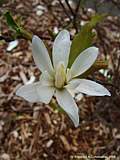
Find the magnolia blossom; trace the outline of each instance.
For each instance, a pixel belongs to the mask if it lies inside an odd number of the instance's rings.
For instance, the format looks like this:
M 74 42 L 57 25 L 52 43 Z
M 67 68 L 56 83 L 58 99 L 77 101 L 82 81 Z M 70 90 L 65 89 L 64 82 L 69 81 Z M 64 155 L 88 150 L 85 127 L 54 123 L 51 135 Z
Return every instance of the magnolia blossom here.
M 74 62 L 70 68 L 67 68 L 69 59 L 70 48 L 71 46 L 70 35 L 68 31 L 67 30 L 63 30 L 57 36 L 53 45 L 52 56 L 52 63 L 49 56 L 48 51 L 43 42 L 37 35 L 33 36 L 32 43 L 32 49 L 34 60 L 36 64 L 42 73 L 40 77 L 40 81 L 37 82 L 32 84 L 25 85 L 18 89 L 16 93 L 17 95 L 22 97 L 28 101 L 31 102 L 42 102 L 48 105 L 54 95 L 55 96 L 58 103 L 68 115 L 71 118 L 76 128 L 79 124 L 79 110 L 75 102 L 74 97 L 74 93 L 82 93 L 93 96 L 103 96 L 107 95 L 110 96 L 110 92 L 105 88 L 101 85 L 93 81 L 85 79 L 81 79 L 77 78 L 79 76 L 89 69 L 92 66 L 96 59 L 98 55 L 98 48 L 94 47 L 91 47 L 85 50 L 76 58 Z

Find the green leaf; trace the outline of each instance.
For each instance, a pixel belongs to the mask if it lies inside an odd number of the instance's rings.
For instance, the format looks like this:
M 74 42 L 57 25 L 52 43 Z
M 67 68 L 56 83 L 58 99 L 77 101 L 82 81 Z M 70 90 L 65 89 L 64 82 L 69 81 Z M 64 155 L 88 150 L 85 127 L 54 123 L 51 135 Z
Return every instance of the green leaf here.
M 81 75 L 80 74 L 79 78 L 85 78 L 89 75 L 92 74 L 97 71 L 101 69 L 107 69 L 108 67 L 108 62 L 103 60 L 96 60 L 96 62 L 85 72 Z
M 80 32 L 74 36 L 74 38 L 72 42 L 70 53 L 69 62 L 68 66 L 70 67 L 73 63 L 77 56 L 84 50 L 92 45 L 92 42 L 95 35 L 92 31 L 92 30 L 96 25 L 96 24 L 104 19 L 106 15 L 100 15 L 99 14 L 95 15 L 95 16 L 91 18 L 91 21 L 87 23 L 82 27 Z
M 90 28 L 94 28 L 96 25 L 98 23 L 104 20 L 104 18 L 108 15 L 106 14 L 96 14 L 96 15 L 92 17 L 90 23 L 88 24 L 92 27 Z
M 14 20 L 9 11 L 7 11 L 4 15 L 7 21 L 8 26 L 12 29 L 16 31 L 20 30 L 19 29 L 19 26 L 17 24 Z
M 7 21 L 8 26 L 12 29 L 15 33 L 14 37 L 16 38 L 19 37 L 27 39 L 31 41 L 32 39 L 32 33 L 29 32 L 19 25 L 17 23 L 13 18 L 10 12 L 8 10 L 4 15 Z

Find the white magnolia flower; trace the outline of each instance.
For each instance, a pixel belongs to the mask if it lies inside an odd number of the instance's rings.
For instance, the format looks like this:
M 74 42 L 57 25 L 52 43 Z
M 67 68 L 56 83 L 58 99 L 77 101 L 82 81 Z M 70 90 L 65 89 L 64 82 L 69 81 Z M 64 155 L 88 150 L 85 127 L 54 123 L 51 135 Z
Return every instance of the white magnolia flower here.
M 68 64 L 70 50 L 71 44 L 69 32 L 67 30 L 63 30 L 57 36 L 53 45 L 52 57 L 53 63 L 51 62 L 47 49 L 44 44 L 42 40 L 38 37 L 37 36 L 33 36 L 32 43 L 32 49 L 34 60 L 38 67 L 42 73 L 39 81 L 35 83 L 31 84 L 25 85 L 18 89 L 16 93 L 17 95 L 22 97 L 28 101 L 31 102 L 35 102 L 39 101 L 44 103 L 48 105 L 54 95 L 55 96 L 58 103 L 68 115 L 71 119 L 76 127 L 79 125 L 79 111 L 73 97 L 73 93 L 77 92 L 82 93 L 93 96 L 102 96 L 106 95 L 110 96 L 110 92 L 105 88 L 101 85 L 97 83 L 90 80 L 84 79 L 78 79 L 77 76 L 81 75 L 91 67 L 95 61 L 98 55 L 98 48 L 94 47 L 91 47 L 83 51 L 76 59 L 72 65 L 71 68 L 67 68 Z

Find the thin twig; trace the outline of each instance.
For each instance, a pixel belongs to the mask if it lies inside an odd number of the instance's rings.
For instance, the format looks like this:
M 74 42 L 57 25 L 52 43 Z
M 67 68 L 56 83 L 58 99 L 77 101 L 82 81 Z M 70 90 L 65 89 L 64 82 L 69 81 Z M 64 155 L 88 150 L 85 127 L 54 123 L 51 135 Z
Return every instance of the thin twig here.
M 102 82 L 98 80 L 95 80 L 96 82 L 101 84 L 102 85 L 110 86 L 119 90 L 119 87 L 111 83 L 106 82 Z M 88 77 L 89 80 L 93 80 L 93 79 Z
M 0 40 L 4 40 L 6 42 L 10 42 L 14 40 L 16 40 L 11 37 L 5 36 L 0 36 Z M 39 36 L 41 39 L 46 40 L 51 40 L 51 38 L 46 36 Z M 19 36 L 18 35 L 17 39 L 27 39 L 25 37 Z
M 81 1 L 82 0 L 80 0 L 77 2 L 77 6 L 75 10 L 75 13 L 73 10 L 70 5 L 68 0 L 65 0 L 66 3 L 73 17 L 73 20 L 72 20 L 74 28 L 75 28 L 76 32 L 77 33 L 78 33 L 78 29 L 76 21 L 77 21 L 77 17 L 80 5 Z
M 74 17 L 74 12 L 69 3 L 68 0 L 65 0 L 66 3 L 73 17 Z
M 64 13 L 66 14 L 70 21 L 72 21 L 72 19 L 68 12 L 67 11 L 65 7 L 61 1 L 62 0 L 58 0 L 60 4 L 63 9 Z
M 76 30 L 77 34 L 78 33 L 78 29 L 77 24 L 76 22 L 79 9 L 81 1 L 82 0 L 79 0 L 77 4 L 77 7 L 76 7 L 73 19 L 74 26 Z
M 6 42 L 10 42 L 14 40 L 14 39 L 7 36 L 0 36 L 0 40 L 4 40 Z
M 77 4 L 77 6 L 75 10 L 75 14 L 77 17 L 77 13 L 78 13 L 81 1 L 82 0 L 79 0 Z

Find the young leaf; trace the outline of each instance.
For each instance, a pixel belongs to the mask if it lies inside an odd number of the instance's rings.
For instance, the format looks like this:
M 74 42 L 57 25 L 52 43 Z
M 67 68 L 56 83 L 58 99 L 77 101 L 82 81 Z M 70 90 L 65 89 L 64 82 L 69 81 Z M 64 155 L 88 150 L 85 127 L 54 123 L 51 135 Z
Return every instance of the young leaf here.
M 7 11 L 4 15 L 7 21 L 8 26 L 12 29 L 16 31 L 18 31 L 19 27 L 14 20 L 9 11 Z
M 7 21 L 8 26 L 14 31 L 17 32 L 15 34 L 16 38 L 20 36 L 21 37 L 25 38 L 29 40 L 32 40 L 32 33 L 29 32 L 17 24 L 16 22 L 11 15 L 10 12 L 9 13 L 8 11 L 4 14 Z
M 97 15 L 99 14 L 95 15 L 96 16 L 92 17 L 91 21 L 86 24 L 82 27 L 80 32 L 74 36 L 74 38 L 72 42 L 70 54 L 69 60 L 69 64 L 68 66 L 70 67 L 74 61 L 77 56 L 85 49 L 91 46 L 92 44 L 93 38 L 95 34 L 92 31 L 92 30 L 96 25 L 98 22 L 102 21 L 105 17 L 105 15 Z

